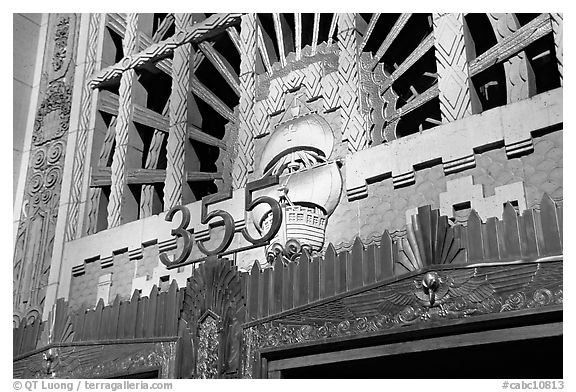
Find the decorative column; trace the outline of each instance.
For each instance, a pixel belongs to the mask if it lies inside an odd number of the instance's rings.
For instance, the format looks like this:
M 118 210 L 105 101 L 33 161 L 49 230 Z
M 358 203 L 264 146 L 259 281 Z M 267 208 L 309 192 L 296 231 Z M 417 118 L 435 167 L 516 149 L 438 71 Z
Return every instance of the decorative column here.
M 182 196 L 184 176 L 185 152 L 185 144 L 187 140 L 187 129 L 188 111 L 187 107 L 190 75 L 190 59 L 192 48 L 190 42 L 177 47 L 174 51 L 174 55 L 172 67 L 172 92 L 170 98 L 170 125 L 167 143 L 167 163 L 166 178 L 164 188 L 164 209 L 167 210 L 179 204 L 182 204 Z M 174 14 L 175 22 L 176 34 L 182 33 L 191 22 L 191 14 Z
M 356 26 L 358 14 L 348 13 L 338 14 L 338 45 L 340 50 L 338 64 L 338 72 L 340 84 L 339 89 L 339 94 L 342 122 L 342 139 L 347 142 L 348 151 L 352 153 L 367 148 L 369 144 L 368 130 L 366 128 L 364 118 L 360 110 L 360 88 L 359 69 L 360 59 L 357 51 L 359 36 L 359 32 Z
M 132 88 L 136 75 L 134 68 L 129 68 L 122 73 L 119 90 L 119 106 L 115 132 L 115 149 L 111 169 L 111 189 L 110 198 L 108 206 L 108 227 L 110 228 L 118 226 L 124 223 L 122 219 L 126 196 L 130 191 L 127 184 L 126 177 L 126 161 L 127 157 L 130 128 L 134 126 L 132 122 L 133 113 L 132 96 Z M 128 13 L 126 16 L 126 29 L 123 41 L 123 49 L 125 57 L 137 52 L 137 25 L 138 15 L 134 13 Z
M 468 71 L 468 62 L 475 57 L 473 46 L 464 18 L 463 14 L 433 14 L 433 31 L 438 78 L 439 94 L 442 122 L 451 122 L 481 111 L 481 104 L 471 83 Z
M 240 69 L 240 88 L 238 138 L 236 144 L 236 155 L 232 175 L 232 183 L 233 189 L 243 188 L 247 181 L 248 173 L 253 170 L 254 158 L 254 136 L 257 132 L 257 121 L 254 115 L 255 83 L 256 37 L 257 32 L 256 25 L 256 14 L 247 14 L 242 16 L 241 20 L 240 43 L 240 54 L 241 58 Z

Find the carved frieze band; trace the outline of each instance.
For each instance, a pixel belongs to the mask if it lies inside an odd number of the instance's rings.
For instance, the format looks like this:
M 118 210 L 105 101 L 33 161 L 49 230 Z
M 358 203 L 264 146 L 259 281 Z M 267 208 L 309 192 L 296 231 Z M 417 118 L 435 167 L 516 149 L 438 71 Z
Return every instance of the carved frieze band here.
M 338 303 L 330 302 L 308 308 L 279 319 L 253 325 L 243 330 L 243 338 L 246 346 L 243 361 L 243 378 L 255 377 L 255 367 L 259 351 L 265 349 L 317 342 L 333 338 L 348 338 L 430 323 L 448 323 L 481 315 L 514 312 L 529 309 L 560 309 L 563 303 L 562 261 L 553 262 L 531 263 L 496 267 L 492 266 L 435 271 L 415 275 L 353 295 L 339 298 Z M 321 321 L 326 314 L 331 314 L 331 321 Z M 437 284 L 437 290 L 425 288 L 430 284 Z
M 356 24 L 357 14 L 349 13 L 338 14 L 338 45 L 340 50 L 338 62 L 338 74 L 340 82 L 339 93 L 342 121 L 342 140 L 347 142 L 348 152 L 355 152 L 367 148 L 369 144 L 369 136 L 365 124 L 365 120 L 360 111 L 360 101 L 359 96 L 360 92 L 359 65 L 359 57 L 357 49 L 358 45 L 359 35 Z
M 69 241 L 78 238 L 82 235 L 82 221 L 79 217 L 80 211 L 79 203 L 81 202 L 82 193 L 85 186 L 84 175 L 86 168 L 88 141 L 90 130 L 93 126 L 96 112 L 95 101 L 98 93 L 90 88 L 85 82 L 82 89 L 80 106 L 81 106 L 74 158 L 69 205 L 67 217 L 68 221 L 66 226 L 65 241 Z M 87 50 L 84 68 L 84 76 L 86 80 L 94 73 L 96 64 L 102 14 L 98 13 L 91 13 L 89 19 L 89 26 Z
M 257 133 L 262 132 L 262 127 L 267 127 L 267 115 L 262 113 L 262 111 L 255 112 L 254 104 L 255 96 L 255 66 L 257 42 L 257 25 L 256 14 L 247 14 L 242 16 L 241 20 L 240 43 L 240 54 L 241 58 L 240 69 L 240 81 L 241 91 L 238 112 L 239 119 L 238 130 L 238 136 L 236 146 L 235 163 L 232 172 L 232 185 L 233 189 L 238 189 L 244 187 L 246 183 L 248 173 L 252 170 L 254 162 L 254 149 L 253 138 Z
M 124 193 L 127 187 L 125 174 L 126 166 L 126 156 L 128 148 L 129 130 L 132 125 L 132 116 L 133 112 L 132 97 L 132 87 L 136 75 L 134 69 L 130 69 L 122 74 L 119 90 L 119 105 L 115 133 L 115 148 L 111 168 L 111 183 L 110 199 L 108 205 L 108 227 L 110 228 L 118 226 L 122 224 L 122 209 Z M 123 41 L 123 47 L 124 53 L 132 53 L 136 50 L 138 38 L 137 33 L 137 26 L 138 14 L 131 13 L 126 16 L 126 32 Z
M 91 80 L 90 84 L 91 88 L 95 88 L 104 82 L 117 78 L 125 71 L 139 67 L 167 56 L 173 52 L 178 46 L 190 43 L 196 43 L 218 34 L 232 24 L 237 23 L 242 14 L 238 13 L 224 13 L 212 15 L 205 20 L 187 28 L 187 29 L 165 40 L 150 46 L 144 50 L 138 53 L 132 52 L 124 52 L 125 56 L 120 62 L 102 70 Z
M 168 135 L 167 146 L 167 167 L 166 178 L 164 188 L 164 207 L 166 210 L 182 203 L 182 193 L 184 177 L 185 151 L 185 144 L 187 140 L 188 98 L 190 74 L 190 59 L 192 50 L 191 44 L 187 43 L 179 46 L 174 50 L 174 54 L 172 70 L 172 87 L 170 99 L 170 108 L 169 112 L 170 118 L 170 131 Z M 175 19 L 176 35 L 181 34 L 191 23 L 190 14 L 174 14 Z
M 414 182 L 414 166 L 439 159 L 443 162 L 445 174 L 452 173 L 469 168 L 475 164 L 474 150 L 489 145 L 503 141 L 507 147 L 508 157 L 513 151 L 508 150 L 508 146 L 521 145 L 523 140 L 531 140 L 531 132 L 562 123 L 562 88 L 543 93 L 522 101 L 499 107 L 434 128 L 434 132 L 425 132 L 419 135 L 412 135 L 359 152 L 346 158 L 346 184 L 348 199 L 353 200 L 367 196 L 367 181 L 391 173 L 394 186 L 407 185 Z M 522 117 L 518 117 L 517 113 L 526 113 Z
M 469 40 L 463 14 L 441 14 L 433 14 L 434 42 L 438 77 L 440 106 L 443 123 L 453 121 L 481 111 L 478 100 L 473 97 L 475 92 L 470 80 L 468 72 L 467 46 L 472 44 Z
M 120 374 L 135 373 L 158 369 L 158 378 L 175 378 L 175 359 L 178 345 L 174 342 L 164 341 L 166 342 L 125 344 L 89 345 L 66 345 L 37 353 L 14 362 L 13 373 L 13 378 L 36 379 L 47 377 L 47 364 L 46 357 L 52 358 L 49 369 L 52 376 L 63 379 L 68 378 L 82 378 L 107 377 Z

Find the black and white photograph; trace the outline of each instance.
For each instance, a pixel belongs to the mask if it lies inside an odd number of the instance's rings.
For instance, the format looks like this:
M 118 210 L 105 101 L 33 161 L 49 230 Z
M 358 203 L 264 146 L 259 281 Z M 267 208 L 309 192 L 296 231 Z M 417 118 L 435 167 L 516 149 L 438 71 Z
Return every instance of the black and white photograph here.
M 11 255 L 13 261 L 12 378 L 12 391 L 172 389 L 171 383 L 143 379 L 382 379 L 379 390 L 386 389 L 386 380 L 494 379 L 489 390 L 569 390 L 563 360 L 563 13 L 429 13 L 437 7 L 427 2 L 428 13 L 169 13 L 13 13 L 13 215 Z M 358 10 L 386 10 L 386 3 L 373 3 Z M 208 4 L 190 4 L 190 9 L 210 10 Z M 188 380 L 178 390 L 196 387 Z M 171 8 L 157 2 L 154 9 Z

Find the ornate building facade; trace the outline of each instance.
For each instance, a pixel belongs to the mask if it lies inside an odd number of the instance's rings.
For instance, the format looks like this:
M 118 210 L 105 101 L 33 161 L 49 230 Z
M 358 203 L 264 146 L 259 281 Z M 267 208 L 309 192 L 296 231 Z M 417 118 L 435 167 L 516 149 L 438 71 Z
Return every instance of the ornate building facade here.
M 410 378 L 406 365 L 413 355 L 455 356 L 469 362 L 475 349 L 512 352 L 518 365 L 483 376 L 561 377 L 563 228 L 563 99 L 562 14 L 57 14 L 43 15 L 35 67 L 39 82 L 30 99 L 31 109 L 25 132 L 14 200 L 14 377 L 99 377 L 234 378 L 334 376 Z M 551 365 L 538 368 L 522 359 L 522 341 L 551 353 Z M 367 361 L 389 368 L 391 373 L 366 373 Z

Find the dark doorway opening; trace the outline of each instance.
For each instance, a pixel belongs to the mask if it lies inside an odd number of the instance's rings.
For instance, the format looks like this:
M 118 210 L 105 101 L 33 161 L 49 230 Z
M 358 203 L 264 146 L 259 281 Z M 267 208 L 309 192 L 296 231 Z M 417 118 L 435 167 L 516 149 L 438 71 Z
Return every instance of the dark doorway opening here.
M 282 369 L 281 378 L 314 378 L 318 379 L 329 378 L 350 378 L 359 379 L 363 378 L 410 379 L 466 379 L 501 378 L 558 379 L 563 378 L 562 361 L 562 336 L 549 337 L 451 348 L 409 353 L 350 361 L 342 361 L 334 363 L 288 369 Z

